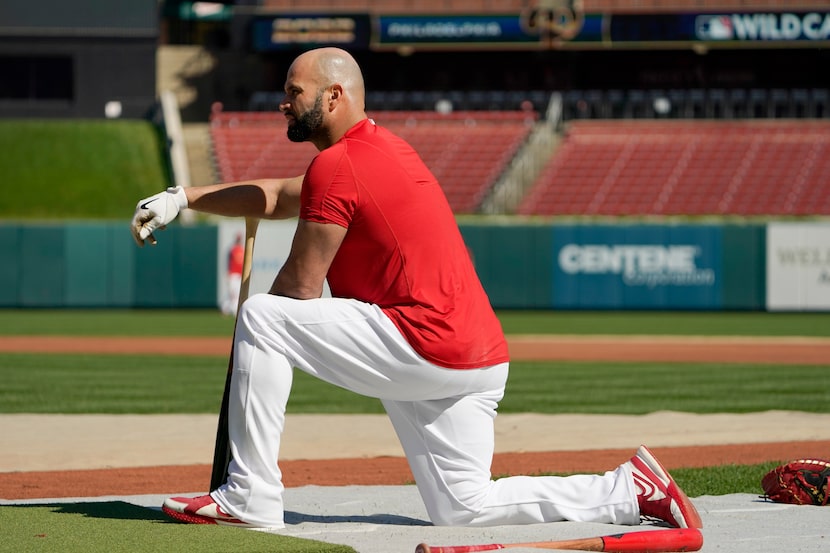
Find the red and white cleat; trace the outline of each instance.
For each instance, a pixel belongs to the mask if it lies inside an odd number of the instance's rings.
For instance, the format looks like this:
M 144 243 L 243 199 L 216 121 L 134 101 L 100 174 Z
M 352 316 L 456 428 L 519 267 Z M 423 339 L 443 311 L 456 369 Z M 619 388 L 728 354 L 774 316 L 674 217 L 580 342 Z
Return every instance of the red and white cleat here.
M 172 518 L 180 522 L 195 524 L 213 524 L 251 528 L 256 528 L 256 526 L 233 517 L 223 512 L 210 495 L 204 495 L 193 498 L 183 497 L 172 497 L 164 501 L 162 511 Z
M 702 528 L 703 524 L 698 512 L 689 499 L 661 464 L 645 446 L 641 446 L 633 458 L 629 461 L 638 495 L 638 502 L 641 516 L 652 519 L 657 519 L 665 522 L 674 527 L 683 528 Z

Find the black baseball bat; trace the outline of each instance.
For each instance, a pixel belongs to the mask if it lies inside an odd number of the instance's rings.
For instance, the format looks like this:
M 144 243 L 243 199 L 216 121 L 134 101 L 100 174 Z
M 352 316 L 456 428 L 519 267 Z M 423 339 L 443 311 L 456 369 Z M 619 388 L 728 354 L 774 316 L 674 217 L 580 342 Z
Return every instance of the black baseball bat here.
M 218 419 L 210 486 L 211 491 L 218 489 L 227 479 L 231 455 L 228 426 L 229 397 L 233 366 L 235 334 L 230 353 L 224 390 Z M 242 277 L 238 302 L 238 307 L 240 307 L 249 294 L 253 257 L 253 250 L 259 219 L 253 218 L 245 218 L 245 238 Z

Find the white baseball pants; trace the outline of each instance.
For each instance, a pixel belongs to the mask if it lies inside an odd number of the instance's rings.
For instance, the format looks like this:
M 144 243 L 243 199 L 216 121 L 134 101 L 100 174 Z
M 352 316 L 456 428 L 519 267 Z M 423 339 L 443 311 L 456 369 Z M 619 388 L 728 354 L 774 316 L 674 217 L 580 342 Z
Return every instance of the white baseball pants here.
M 347 299 L 329 298 L 299 300 L 260 293 L 248 299 L 240 310 L 236 331 L 229 414 L 229 433 L 232 455 L 228 481 L 211 495 L 224 512 L 250 523 L 273 528 L 283 527 L 283 486 L 277 460 L 294 367 L 328 382 L 363 395 L 380 398 L 396 430 L 430 518 L 434 524 L 478 526 L 550 522 L 564 520 L 625 524 L 640 523 L 633 478 L 626 464 L 602 475 L 580 475 L 565 477 L 510 477 L 492 481 L 490 467 L 494 450 L 494 420 L 508 374 L 508 363 L 481 369 L 457 370 L 435 366 L 417 354 L 378 306 Z

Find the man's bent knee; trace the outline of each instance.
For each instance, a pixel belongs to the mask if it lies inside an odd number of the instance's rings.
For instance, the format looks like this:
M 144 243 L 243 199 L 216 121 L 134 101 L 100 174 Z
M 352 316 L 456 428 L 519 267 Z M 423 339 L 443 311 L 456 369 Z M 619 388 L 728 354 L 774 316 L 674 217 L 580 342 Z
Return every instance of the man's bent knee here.
M 440 500 L 431 504 L 425 504 L 431 522 L 437 526 L 469 526 L 479 515 L 480 509 L 469 503 L 462 501 L 457 498 L 453 498 L 448 501 Z

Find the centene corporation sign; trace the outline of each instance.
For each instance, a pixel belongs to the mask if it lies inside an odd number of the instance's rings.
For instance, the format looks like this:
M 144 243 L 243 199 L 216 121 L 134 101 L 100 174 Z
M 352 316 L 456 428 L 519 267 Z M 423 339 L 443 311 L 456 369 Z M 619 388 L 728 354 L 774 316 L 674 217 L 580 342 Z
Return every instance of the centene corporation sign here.
M 667 245 L 633 244 L 619 245 L 591 244 L 567 244 L 559 250 L 558 261 L 560 269 L 565 273 L 573 275 L 578 274 L 594 275 L 603 274 L 619 274 L 626 285 L 654 287 L 662 285 L 683 286 L 711 286 L 715 280 L 715 271 L 709 268 L 699 268 L 695 262 L 701 253 L 698 245 Z

